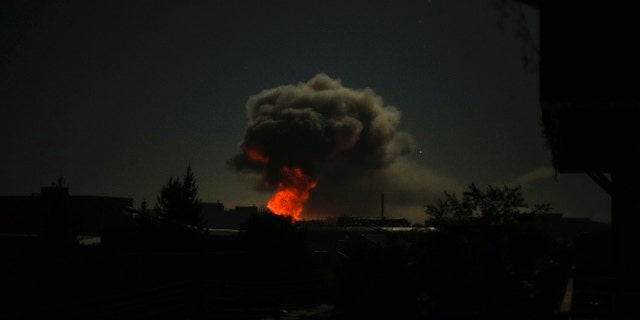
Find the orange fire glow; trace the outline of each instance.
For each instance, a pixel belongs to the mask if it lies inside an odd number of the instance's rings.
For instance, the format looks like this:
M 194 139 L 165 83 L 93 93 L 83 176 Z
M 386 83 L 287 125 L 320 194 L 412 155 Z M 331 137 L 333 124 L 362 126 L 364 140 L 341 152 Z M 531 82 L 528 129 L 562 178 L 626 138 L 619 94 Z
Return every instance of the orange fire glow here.
M 297 168 L 283 167 L 281 171 L 281 181 L 278 186 L 278 190 L 274 196 L 268 201 L 267 206 L 274 214 L 289 216 L 295 221 L 299 220 L 304 206 L 309 197 L 309 193 L 317 184 L 317 180 L 314 180 L 304 174 L 301 168 Z
M 249 148 L 245 148 L 245 152 L 247 157 L 252 161 L 257 162 L 264 164 L 268 163 L 269 159 L 265 155 L 261 154 L 258 150 Z

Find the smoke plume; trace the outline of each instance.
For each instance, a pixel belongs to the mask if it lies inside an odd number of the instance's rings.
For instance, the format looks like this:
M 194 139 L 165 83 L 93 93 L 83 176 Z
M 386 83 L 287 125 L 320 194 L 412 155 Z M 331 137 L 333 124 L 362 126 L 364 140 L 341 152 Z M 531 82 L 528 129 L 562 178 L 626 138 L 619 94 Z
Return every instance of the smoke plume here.
M 413 140 L 409 134 L 398 130 L 401 114 L 395 107 L 384 104 L 382 98 L 371 89 L 352 89 L 343 86 L 340 79 L 333 79 L 325 74 L 318 74 L 310 80 L 296 85 L 286 85 L 264 90 L 248 99 L 246 106 L 248 121 L 245 137 L 241 144 L 241 152 L 230 160 L 232 167 L 238 171 L 259 173 L 261 178 L 257 186 L 271 191 L 296 184 L 287 181 L 283 170 L 298 169 L 314 184 L 304 208 L 304 217 L 317 217 L 344 214 L 365 216 L 374 214 L 379 211 L 368 212 L 374 208 L 379 208 L 379 196 L 385 187 L 400 190 L 405 188 L 389 182 L 389 167 L 400 167 L 410 170 L 405 163 L 398 165 L 398 160 L 413 148 Z M 400 175 L 410 176 L 412 172 L 404 171 Z

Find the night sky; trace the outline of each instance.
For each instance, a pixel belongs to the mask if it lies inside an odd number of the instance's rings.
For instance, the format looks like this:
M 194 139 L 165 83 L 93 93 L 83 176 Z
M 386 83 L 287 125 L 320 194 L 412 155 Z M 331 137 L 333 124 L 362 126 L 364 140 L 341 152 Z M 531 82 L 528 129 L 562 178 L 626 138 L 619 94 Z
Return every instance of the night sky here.
M 82 1 L 4 1 L 0 9 L 0 104 L 1 174 L 0 195 L 29 195 L 62 176 L 68 181 L 71 194 L 134 197 L 136 207 L 144 199 L 152 205 L 169 176 L 181 176 L 190 163 L 198 179 L 202 201 L 221 201 L 229 208 L 238 205 L 264 205 L 276 189 L 256 188 L 257 176 L 235 171 L 228 163 L 239 151 L 249 122 L 244 108 L 249 98 L 265 89 L 305 83 L 321 73 L 339 81 L 344 87 L 356 90 L 370 88 L 389 106 L 393 106 L 402 114 L 397 130 L 412 136 L 412 150 L 384 169 L 384 179 L 372 179 L 342 211 L 330 213 L 378 216 L 379 194 L 385 192 L 387 215 L 422 222 L 424 207 L 447 190 L 460 192 L 470 184 L 521 185 L 528 202 L 551 202 L 554 209 L 568 217 L 584 217 L 610 222 L 610 197 L 584 174 L 559 174 L 556 181 L 539 119 L 538 72 L 523 65 L 522 40 L 516 36 L 520 9 L 524 14 L 529 30 L 537 41 L 537 11 L 508 1 L 505 8 L 491 0 L 431 1 L 416 2 L 299 1 L 283 2 L 239 1 L 178 2 Z

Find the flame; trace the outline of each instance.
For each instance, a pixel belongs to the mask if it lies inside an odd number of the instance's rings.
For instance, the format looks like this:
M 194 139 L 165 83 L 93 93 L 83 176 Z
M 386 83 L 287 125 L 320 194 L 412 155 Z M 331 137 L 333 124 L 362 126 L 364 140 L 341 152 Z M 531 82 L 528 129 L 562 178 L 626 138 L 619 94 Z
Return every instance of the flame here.
M 246 147 L 248 148 L 245 148 L 245 153 L 246 155 L 251 161 L 256 162 L 263 164 L 264 164 L 268 163 L 269 159 L 268 157 L 262 154 L 258 150 L 250 148 Z
M 278 186 L 278 190 L 274 196 L 268 201 L 267 206 L 274 214 L 281 215 L 290 216 L 294 221 L 299 220 L 304 206 L 309 197 L 309 193 L 317 184 L 317 180 L 314 180 L 304 174 L 301 168 L 282 167 L 281 172 L 281 181 Z

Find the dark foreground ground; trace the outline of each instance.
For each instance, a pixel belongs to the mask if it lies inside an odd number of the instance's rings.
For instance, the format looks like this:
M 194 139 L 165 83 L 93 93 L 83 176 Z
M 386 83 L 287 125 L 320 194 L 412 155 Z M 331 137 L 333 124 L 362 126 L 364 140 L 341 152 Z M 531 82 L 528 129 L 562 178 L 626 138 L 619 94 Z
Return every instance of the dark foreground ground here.
M 611 317 L 611 272 L 607 232 L 568 238 L 552 236 L 527 229 L 481 229 L 471 226 L 454 226 L 438 232 L 328 231 L 308 230 L 283 225 L 255 229 L 236 235 L 202 235 L 183 230 L 139 228 L 106 232 L 99 246 L 54 246 L 37 238 L 21 237 L 3 237 L 0 242 L 2 250 L 1 279 L 4 298 L 0 312 L 1 319 L 320 319 L 530 319 L 606 319 Z M 574 284 L 572 309 L 561 312 L 561 305 L 570 278 Z

